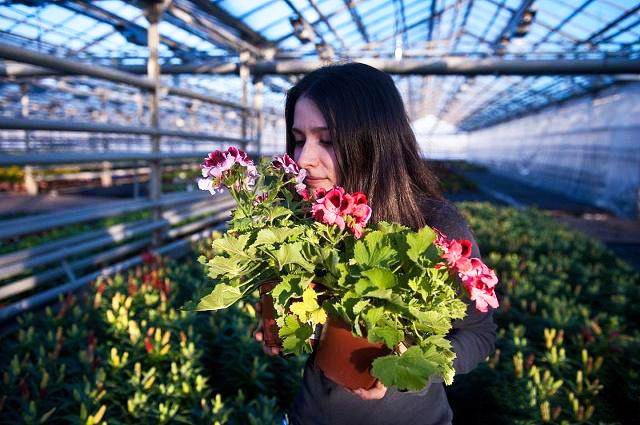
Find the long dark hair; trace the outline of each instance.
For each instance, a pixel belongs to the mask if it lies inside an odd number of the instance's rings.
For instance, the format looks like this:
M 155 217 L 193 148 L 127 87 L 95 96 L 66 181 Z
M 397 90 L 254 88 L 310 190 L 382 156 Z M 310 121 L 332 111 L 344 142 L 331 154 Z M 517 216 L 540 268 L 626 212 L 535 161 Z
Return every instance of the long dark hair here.
M 327 124 L 337 159 L 338 183 L 348 192 L 359 191 L 365 193 L 372 208 L 372 222 L 384 220 L 401 223 L 417 230 L 427 223 L 420 207 L 423 199 L 443 199 L 436 178 L 420 157 L 414 135 L 400 95 L 390 75 L 360 62 L 323 67 L 308 74 L 288 91 L 285 108 L 287 153 L 293 157 L 295 146 L 294 136 L 292 131 L 295 105 L 300 97 L 304 96 L 313 101 L 321 112 Z

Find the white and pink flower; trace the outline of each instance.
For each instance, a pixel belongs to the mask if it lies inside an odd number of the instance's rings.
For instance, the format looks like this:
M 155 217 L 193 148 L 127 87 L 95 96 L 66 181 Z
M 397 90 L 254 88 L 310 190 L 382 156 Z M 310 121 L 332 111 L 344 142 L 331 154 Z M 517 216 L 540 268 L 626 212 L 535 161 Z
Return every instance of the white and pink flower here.
M 235 188 L 237 190 L 253 186 L 258 176 L 256 167 L 245 152 L 234 147 L 230 147 L 224 152 L 217 150 L 212 152 L 206 157 L 201 165 L 203 178 L 198 180 L 198 187 L 202 190 L 207 190 L 212 194 L 223 191 L 223 186 Z
M 296 181 L 295 188 L 296 192 L 305 200 L 310 200 L 310 196 L 306 185 L 304 181 L 307 175 L 307 169 L 301 169 L 295 161 L 287 154 L 277 156 L 275 156 L 271 164 L 277 169 L 282 169 L 287 174 L 293 175 Z

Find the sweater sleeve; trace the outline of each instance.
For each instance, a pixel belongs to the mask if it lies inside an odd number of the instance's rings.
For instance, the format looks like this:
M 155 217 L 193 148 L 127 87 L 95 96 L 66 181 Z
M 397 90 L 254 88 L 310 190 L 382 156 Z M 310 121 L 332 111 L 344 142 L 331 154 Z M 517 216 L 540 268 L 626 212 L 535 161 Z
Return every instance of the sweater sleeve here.
M 446 338 L 451 341 L 453 350 L 456 354 L 453 366 L 457 374 L 463 374 L 471 371 L 490 354 L 494 351 L 496 336 L 496 326 L 493 319 L 493 310 L 483 313 L 477 310 L 471 300 L 465 296 L 464 300 L 467 305 L 467 314 L 465 318 L 454 321 L 452 327 Z M 449 238 L 469 240 L 472 244 L 472 250 L 471 257 L 481 257 L 476 241 L 465 220 L 455 206 L 447 204 L 439 213 L 432 217 L 430 225 L 438 229 Z M 442 382 L 442 378 L 433 378 L 431 382 Z

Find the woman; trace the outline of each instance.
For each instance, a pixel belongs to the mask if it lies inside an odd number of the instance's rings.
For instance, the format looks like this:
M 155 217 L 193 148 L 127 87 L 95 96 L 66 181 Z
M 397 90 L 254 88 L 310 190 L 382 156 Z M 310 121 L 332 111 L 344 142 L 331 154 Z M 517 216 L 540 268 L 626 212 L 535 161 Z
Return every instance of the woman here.
M 437 228 L 450 238 L 471 240 L 473 247 L 472 256 L 479 257 L 479 252 L 473 236 L 460 213 L 439 194 L 437 180 L 424 164 L 419 155 L 416 141 L 408 120 L 401 97 L 390 76 L 367 65 L 354 63 L 324 67 L 308 74 L 288 92 L 285 109 L 286 123 L 287 151 L 307 173 L 306 184 L 312 188 L 329 188 L 339 184 L 348 192 L 364 192 L 373 210 L 371 222 L 382 220 L 401 223 L 416 230 L 426 225 Z M 290 417 L 293 424 L 359 425 L 394 424 L 450 424 L 453 416 L 440 378 L 432 378 L 423 390 L 416 392 L 401 392 L 394 388 L 387 388 L 378 381 L 371 389 L 348 390 L 330 380 L 315 366 L 313 353 L 305 367 L 302 387 L 295 400 Z M 493 351 L 496 334 L 491 312 L 482 314 L 468 304 L 467 317 L 455 323 L 448 337 L 457 356 L 454 362 L 455 373 L 467 373 Z M 278 354 L 278 349 L 264 349 L 271 354 Z

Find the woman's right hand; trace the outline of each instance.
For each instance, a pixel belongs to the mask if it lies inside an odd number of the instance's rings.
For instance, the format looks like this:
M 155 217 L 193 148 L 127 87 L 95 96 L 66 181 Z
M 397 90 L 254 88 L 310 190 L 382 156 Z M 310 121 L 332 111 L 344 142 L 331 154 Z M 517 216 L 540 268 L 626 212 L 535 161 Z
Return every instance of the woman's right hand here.
M 269 347 L 264 343 L 263 330 L 263 324 L 261 319 L 258 319 L 258 326 L 256 330 L 253 334 L 254 338 L 259 342 L 263 342 L 262 347 L 263 351 L 268 355 L 272 356 L 279 355 L 282 350 L 278 347 Z M 261 304 L 259 301 L 254 307 L 256 311 L 258 317 L 261 317 L 260 312 L 261 314 Z

